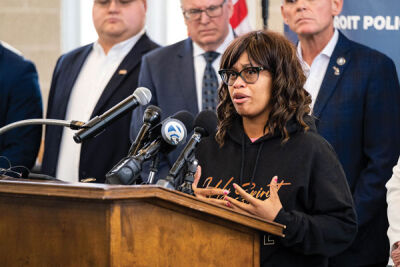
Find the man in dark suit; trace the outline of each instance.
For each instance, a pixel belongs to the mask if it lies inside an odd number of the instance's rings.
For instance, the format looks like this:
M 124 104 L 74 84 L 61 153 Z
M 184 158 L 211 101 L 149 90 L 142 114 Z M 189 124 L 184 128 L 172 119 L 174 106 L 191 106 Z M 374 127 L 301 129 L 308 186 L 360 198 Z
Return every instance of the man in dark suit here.
M 137 86 L 137 82 L 142 56 L 158 46 L 148 38 L 144 31 L 146 0 L 127 1 L 115 0 L 95 0 L 93 6 L 93 20 L 98 36 L 98 42 L 77 49 L 61 57 L 58 61 L 54 71 L 48 103 L 47 118 L 86 121 L 106 111 L 133 93 Z M 101 134 L 84 142 L 80 145 L 74 143 L 73 138 L 74 131 L 51 126 L 46 129 L 45 150 L 42 171 L 46 174 L 68 181 L 80 181 L 84 178 L 93 177 L 99 182 L 104 182 L 106 173 L 122 158 L 127 155 L 130 145 L 129 135 L 130 113 L 113 123 Z
M 233 9 L 231 0 L 181 0 L 182 10 L 188 31 L 189 38 L 169 46 L 158 49 L 146 55 L 143 59 L 142 67 L 139 78 L 139 85 L 150 89 L 153 96 L 150 104 L 156 105 L 161 108 L 163 117 L 167 117 L 181 110 L 186 110 L 195 115 L 203 109 L 215 109 L 217 102 L 218 75 L 219 63 L 221 56 L 225 49 L 234 38 L 234 34 L 229 22 Z M 141 125 L 144 108 L 138 108 L 133 113 L 131 129 L 131 139 L 134 140 Z M 158 177 L 164 177 L 181 151 L 177 148 L 167 159 L 163 157 Z M 142 173 L 145 177 L 147 168 Z M 209 81 L 214 77 L 215 81 Z
M 391 169 L 396 163 L 400 150 L 400 92 L 399 83 L 393 61 L 386 56 L 378 52 L 348 39 L 333 27 L 333 17 L 341 12 L 343 0 L 321 0 L 317 1 L 297 0 L 284 0 L 281 8 L 284 21 L 299 37 L 298 54 L 308 77 L 305 87 L 311 94 L 313 102 L 313 113 L 319 133 L 329 141 L 336 151 L 345 171 L 352 193 L 358 215 L 359 232 L 352 245 L 346 251 L 330 260 L 330 266 L 386 266 L 389 254 L 389 245 L 386 233 L 388 227 L 385 198 L 386 194 L 385 184 L 391 176 Z
M 12 49 L 8 49 L 0 43 L 0 127 L 22 120 L 42 117 L 42 103 L 41 96 L 36 69 L 33 63 L 25 59 Z M 41 141 L 42 128 L 39 126 L 26 126 L 24 127 L 16 128 L 0 135 L 0 174 L 14 175 L 19 176 L 17 173 L 22 173 L 22 176 L 26 176 L 28 171 L 24 168 L 14 168 L 14 166 L 23 166 L 28 169 L 32 168 L 35 162 Z M 10 171 L 4 171 L 4 169 L 8 169 L 11 167 Z

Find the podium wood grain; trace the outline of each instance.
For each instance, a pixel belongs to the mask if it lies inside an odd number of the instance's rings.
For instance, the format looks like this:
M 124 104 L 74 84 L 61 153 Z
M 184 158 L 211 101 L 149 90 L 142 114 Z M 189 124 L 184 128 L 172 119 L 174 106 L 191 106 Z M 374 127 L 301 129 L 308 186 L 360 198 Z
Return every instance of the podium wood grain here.
M 155 186 L 123 186 L 96 184 L 71 184 L 8 180 L 0 180 L 0 266 L 192 266 L 259 266 L 259 230 L 282 236 L 284 226 L 271 222 L 267 222 L 254 217 L 230 211 L 226 208 L 207 203 L 188 195 Z

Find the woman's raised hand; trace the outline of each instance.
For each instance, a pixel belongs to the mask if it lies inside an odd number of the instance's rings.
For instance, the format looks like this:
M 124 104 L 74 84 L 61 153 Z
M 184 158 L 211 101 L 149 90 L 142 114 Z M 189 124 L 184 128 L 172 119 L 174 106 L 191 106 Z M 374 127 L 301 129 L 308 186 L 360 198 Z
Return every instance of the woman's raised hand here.
M 229 194 L 229 192 L 230 191 L 216 188 L 198 188 L 197 186 L 201 176 L 201 166 L 198 166 L 195 175 L 195 179 L 192 185 L 192 188 L 196 197 L 200 199 L 205 200 L 209 202 L 222 205 L 227 206 L 227 201 L 223 199 L 209 198 L 212 196 L 218 196 L 225 195 L 225 196 Z
M 241 197 L 246 200 L 248 204 L 237 200 L 227 196 L 226 195 L 224 199 L 228 202 L 225 204 L 235 210 L 242 210 L 247 212 L 253 215 L 263 218 L 267 220 L 273 221 L 281 209 L 282 205 L 278 195 L 278 189 L 277 176 L 272 178 L 270 185 L 270 194 L 269 198 L 264 200 L 260 200 L 256 198 L 249 194 L 238 185 L 236 184 L 232 184 Z

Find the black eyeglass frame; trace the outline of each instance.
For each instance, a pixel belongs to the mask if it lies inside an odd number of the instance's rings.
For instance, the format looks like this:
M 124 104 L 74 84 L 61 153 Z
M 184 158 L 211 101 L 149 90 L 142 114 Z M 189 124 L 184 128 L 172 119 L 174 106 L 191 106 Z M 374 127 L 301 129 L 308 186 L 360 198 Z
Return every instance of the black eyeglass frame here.
M 224 1 L 220 4 L 218 5 L 212 5 L 206 8 L 202 9 L 193 9 L 183 10 L 183 14 L 185 18 L 186 19 L 192 21 L 200 20 L 201 19 L 201 15 L 204 11 L 209 18 L 213 18 L 218 17 L 222 15 L 222 8 L 223 6 L 226 2 L 226 0 L 222 0 Z M 219 15 L 216 15 L 212 16 L 208 13 L 214 11 L 217 9 L 220 9 L 221 11 Z M 190 16 L 195 16 L 194 18 Z M 196 17 L 197 16 L 199 17 L 196 18 Z
M 220 75 L 222 82 L 228 86 L 232 86 L 236 81 L 239 76 L 243 79 L 242 80 L 248 84 L 253 84 L 257 82 L 261 71 L 266 70 L 264 67 L 260 66 L 250 66 L 252 67 L 247 67 L 243 69 L 239 72 L 236 71 L 231 69 L 222 69 L 218 71 L 219 76 Z M 252 82 L 247 81 L 247 79 L 241 74 L 245 71 L 249 71 L 247 70 L 254 70 L 257 74 L 257 78 Z M 231 76 L 226 73 L 229 72 L 231 73 L 229 74 L 234 74 L 237 76 L 235 80 L 234 80 L 232 84 L 229 84 L 229 77 Z M 227 78 L 225 79 L 224 77 L 226 76 Z

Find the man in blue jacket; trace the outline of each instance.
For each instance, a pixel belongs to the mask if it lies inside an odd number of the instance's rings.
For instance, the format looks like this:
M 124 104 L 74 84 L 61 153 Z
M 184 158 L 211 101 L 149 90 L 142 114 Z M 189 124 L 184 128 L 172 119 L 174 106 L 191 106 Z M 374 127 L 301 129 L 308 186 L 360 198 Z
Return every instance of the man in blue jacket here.
M 298 48 L 298 55 L 308 78 L 304 87 L 312 96 L 312 112 L 316 119 L 318 132 L 332 144 L 343 166 L 354 200 L 358 217 L 359 231 L 352 245 L 342 253 L 330 260 L 330 266 L 386 266 L 388 258 L 389 244 L 386 233 L 388 227 L 385 198 L 386 194 L 385 185 L 391 175 L 391 169 L 396 163 L 400 150 L 400 90 L 394 62 L 383 54 L 348 39 L 333 27 L 333 18 L 341 12 L 344 0 L 320 0 L 316 1 L 300 0 L 284 0 L 281 9 L 285 23 L 296 33 L 299 39 Z
M 231 0 L 181 0 L 182 11 L 189 37 L 184 40 L 151 52 L 143 57 L 143 61 L 139 76 L 139 85 L 149 88 L 152 93 L 152 99 L 150 103 L 161 108 L 163 117 L 167 117 L 181 110 L 187 110 L 195 116 L 199 111 L 208 109 L 215 110 L 217 103 L 217 89 L 220 82 L 217 73 L 222 54 L 234 38 L 235 34 L 229 24 L 229 20 L 233 12 L 233 5 Z M 179 147 L 167 157 L 162 156 L 157 177 L 165 177 L 169 169 L 174 163 L 180 152 Z M 131 139 L 134 140 L 138 133 L 142 123 L 142 119 L 145 107 L 134 109 L 131 125 Z M 141 177 L 147 179 L 148 170 L 145 166 Z
M 18 52 L 11 48 L 7 48 L 0 41 L 0 127 L 4 126 L 17 121 L 34 118 L 42 118 L 42 103 L 41 96 L 36 69 L 33 63 L 23 58 Z M 40 146 L 42 129 L 42 126 L 26 126 L 11 130 L 0 136 L 0 174 L 5 174 L 15 176 L 26 176 L 28 172 L 27 170 L 33 167 Z

